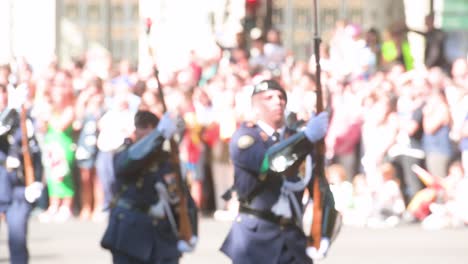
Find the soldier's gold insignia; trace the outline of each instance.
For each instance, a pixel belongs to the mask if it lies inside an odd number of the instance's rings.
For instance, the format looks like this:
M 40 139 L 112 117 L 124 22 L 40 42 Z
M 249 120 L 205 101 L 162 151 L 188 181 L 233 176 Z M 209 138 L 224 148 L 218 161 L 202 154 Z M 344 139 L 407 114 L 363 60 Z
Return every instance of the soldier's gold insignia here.
M 255 141 L 253 137 L 249 135 L 244 135 L 239 138 L 237 142 L 237 146 L 241 149 L 245 149 L 251 146 Z
M 149 167 L 148 170 L 150 172 L 157 172 L 155 171 L 159 170 L 159 163 L 157 162 L 153 162 L 151 163 L 150 163 L 148 167 Z
M 267 177 L 266 173 L 263 173 L 259 175 L 259 180 L 261 181 L 265 181 L 266 179 L 266 175 Z
M 139 189 L 143 188 L 144 180 L 145 179 L 141 178 L 136 182 L 136 187 Z

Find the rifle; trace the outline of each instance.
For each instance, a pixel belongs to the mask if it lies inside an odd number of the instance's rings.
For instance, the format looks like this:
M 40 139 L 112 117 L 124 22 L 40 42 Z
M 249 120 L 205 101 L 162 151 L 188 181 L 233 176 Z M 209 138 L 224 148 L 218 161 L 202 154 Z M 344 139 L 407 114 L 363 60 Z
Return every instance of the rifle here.
M 178 207 L 178 235 L 180 239 L 186 242 L 190 245 L 192 245 L 191 239 L 194 235 L 191 224 L 190 219 L 188 205 L 187 190 L 184 186 L 184 182 L 180 170 L 180 161 L 178 147 L 177 143 L 173 137 L 170 141 L 170 157 L 173 164 L 175 168 L 176 180 L 176 192 L 179 200 Z M 158 85 L 158 96 L 160 100 L 163 107 L 163 112 L 167 112 L 167 106 L 165 102 L 163 90 L 159 78 L 158 69 L 156 64 L 154 55 L 153 50 L 149 42 L 149 38 L 152 24 L 151 18 L 147 18 L 146 23 L 146 33 L 148 41 L 148 51 L 151 58 L 153 62 L 153 73 Z
M 23 163 L 25 180 L 25 185 L 28 186 L 35 181 L 34 168 L 32 162 L 31 154 L 29 146 L 28 131 L 27 125 L 26 123 L 27 115 L 27 111 L 25 106 L 24 103 L 21 107 L 20 116 L 21 139 L 21 140 L 23 160 L 25 162 Z
M 322 139 L 316 143 L 314 156 L 315 166 L 313 170 L 314 179 L 310 181 L 309 190 L 312 189 L 313 199 L 313 217 L 309 235 L 312 239 L 308 241 L 308 247 L 312 246 L 319 250 L 320 246 L 322 229 L 323 203 L 323 199 L 320 186 L 326 182 L 324 167 L 324 154 L 325 146 L 324 139 Z M 320 44 L 321 40 L 318 31 L 318 19 L 317 0 L 313 0 L 314 12 L 314 48 L 316 67 L 316 112 L 319 113 L 324 110 L 323 103 L 321 81 L 320 50 Z

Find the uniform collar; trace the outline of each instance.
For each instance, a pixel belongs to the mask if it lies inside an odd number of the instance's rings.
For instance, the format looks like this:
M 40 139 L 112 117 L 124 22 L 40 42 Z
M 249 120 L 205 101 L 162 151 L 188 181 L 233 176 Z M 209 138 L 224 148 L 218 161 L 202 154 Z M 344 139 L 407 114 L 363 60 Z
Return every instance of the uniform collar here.
M 285 129 L 285 127 L 284 126 L 276 130 L 269 125 L 266 123 L 260 120 L 258 122 L 257 120 L 257 125 L 270 137 L 272 136 L 275 131 L 282 135 Z

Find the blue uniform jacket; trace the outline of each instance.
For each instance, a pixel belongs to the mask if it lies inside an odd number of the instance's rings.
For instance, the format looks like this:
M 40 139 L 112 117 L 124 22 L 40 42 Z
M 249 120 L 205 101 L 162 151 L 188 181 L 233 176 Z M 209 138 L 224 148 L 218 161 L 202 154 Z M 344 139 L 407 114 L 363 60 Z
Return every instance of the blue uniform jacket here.
M 158 201 L 158 194 L 154 187 L 156 182 L 164 182 L 163 175 L 171 171 L 170 165 L 156 156 L 151 162 L 146 162 L 142 164 L 137 164 L 130 169 L 122 165 L 129 161 L 128 156 L 128 147 L 117 153 L 114 159 L 114 163 L 117 185 L 117 191 L 114 201 L 117 203 L 111 208 L 109 224 L 101 242 L 102 247 L 114 251 L 118 251 L 146 263 L 154 260 L 158 263 L 165 259 L 172 259 L 180 257 L 180 253 L 177 249 L 177 238 L 171 228 L 170 222 L 167 218 L 161 219 L 153 219 L 147 212 L 148 208 Z M 125 206 L 118 202 L 124 202 Z
M 289 263 L 305 264 L 313 262 L 306 254 L 306 238 L 302 230 L 294 225 L 283 226 L 252 215 L 241 212 L 236 218 L 229 233 L 220 250 L 231 258 L 234 264 L 266 264 Z M 260 172 L 265 153 L 274 143 L 258 126 L 251 124 L 243 124 L 234 134 L 230 143 L 230 153 L 234 168 L 234 186 L 241 204 L 260 211 L 269 211 L 281 195 L 282 177 L 270 171 L 263 176 Z M 297 197 L 301 197 L 302 193 L 297 193 Z
M 0 136 L 0 212 L 4 212 L 14 200 L 22 202 L 26 202 L 24 195 L 25 184 L 24 180 L 23 163 L 23 158 L 21 144 L 21 132 L 20 128 L 16 127 L 6 133 Z M 40 181 L 42 177 L 42 169 L 40 151 L 39 147 L 34 137 L 29 139 L 29 146 L 31 157 L 33 162 L 35 179 L 36 181 Z M 14 169 L 6 167 L 6 162 L 8 157 L 15 159 L 19 161 L 19 167 Z

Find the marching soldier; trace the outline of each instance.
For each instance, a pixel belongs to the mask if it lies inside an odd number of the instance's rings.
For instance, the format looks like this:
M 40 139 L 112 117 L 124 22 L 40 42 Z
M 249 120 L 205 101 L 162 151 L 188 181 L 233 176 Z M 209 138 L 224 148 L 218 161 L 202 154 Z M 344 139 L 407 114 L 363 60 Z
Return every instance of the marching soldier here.
M 41 160 L 39 148 L 32 131 L 24 131 L 20 125 L 20 115 L 18 109 L 22 106 L 18 105 L 12 106 L 12 100 L 8 101 L 8 91 L 6 85 L 0 84 L 0 215 L 4 215 L 8 229 L 8 243 L 10 255 L 10 262 L 13 264 L 26 264 L 29 260 L 29 255 L 27 243 L 27 230 L 28 222 L 33 203 L 40 197 L 43 187 L 41 180 Z M 30 159 L 31 163 L 24 163 L 26 154 Z M 22 142 L 27 142 L 28 146 L 24 146 Z M 19 100 L 19 95 L 13 99 Z M 33 172 L 29 176 L 27 171 Z M 24 152 L 26 148 L 28 153 Z M 24 87 L 15 89 L 23 89 Z
M 166 139 L 170 139 L 176 131 L 176 121 L 166 113 L 160 120 L 153 114 L 147 111 L 139 111 L 135 116 L 135 136 L 136 142 L 132 144 L 128 142 L 119 150 L 114 158 L 114 165 L 118 189 L 112 202 L 109 223 L 101 242 L 101 246 L 111 251 L 114 263 L 119 264 L 127 263 L 138 264 L 178 264 L 181 252 L 191 250 L 191 248 L 182 248 L 178 240 L 177 221 L 175 206 L 178 202 L 174 184 L 174 165 L 169 162 L 168 153 L 163 150 L 163 144 Z M 189 205 L 194 206 L 193 199 Z
M 221 251 L 231 258 L 234 264 L 299 264 L 312 263 L 312 258 L 318 252 L 326 253 L 332 234 L 327 233 L 330 229 L 327 224 L 334 225 L 334 217 L 329 217 L 322 227 L 324 232 L 320 249 L 307 248 L 307 238 L 302 228 L 303 207 L 301 202 L 302 196 L 312 177 L 310 171 L 305 173 L 298 169 L 305 163 L 308 154 L 312 153 L 314 143 L 325 137 L 328 126 L 328 114 L 323 112 L 312 118 L 306 123 L 302 131 L 298 132 L 285 127 L 284 113 L 287 99 L 285 90 L 274 80 L 265 80 L 254 86 L 252 97 L 252 106 L 257 118 L 255 123 L 245 122 L 234 134 L 230 143 L 230 153 L 234 168 L 234 188 L 240 201 L 239 212 L 226 239 L 221 247 Z M 334 207 L 332 199 L 323 206 Z

